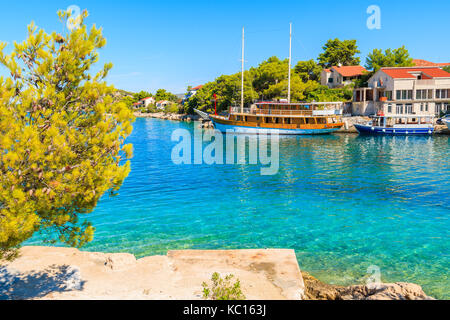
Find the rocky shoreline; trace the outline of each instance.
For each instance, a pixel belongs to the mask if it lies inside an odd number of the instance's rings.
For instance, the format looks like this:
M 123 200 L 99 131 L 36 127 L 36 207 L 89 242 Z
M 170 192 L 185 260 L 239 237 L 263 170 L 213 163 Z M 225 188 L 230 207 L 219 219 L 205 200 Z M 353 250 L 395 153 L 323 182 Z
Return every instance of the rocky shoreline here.
M 202 128 L 209 129 L 213 129 L 214 127 L 211 121 L 207 121 L 196 115 L 181 114 L 167 113 L 159 112 L 161 113 L 148 113 L 134 112 L 135 117 L 146 118 L 154 118 L 166 120 L 190 122 L 197 121 L 201 123 L 200 126 Z M 369 117 L 355 116 L 350 117 L 343 117 L 344 127 L 335 133 L 345 133 L 358 134 L 358 132 L 354 126 L 354 124 L 360 122 L 369 121 Z M 435 125 L 435 134 L 439 134 L 450 135 L 450 130 L 444 125 Z
M 134 299 L 165 300 L 202 300 L 202 283 L 209 280 L 215 271 L 223 275 L 232 274 L 240 280 L 243 292 L 248 300 L 428 300 L 433 299 L 425 294 L 419 285 L 408 283 L 383 283 L 375 285 L 358 285 L 346 287 L 325 284 L 300 269 L 294 251 L 286 249 L 214 250 L 194 250 L 170 251 L 164 256 L 152 256 L 136 259 L 134 255 L 126 253 L 108 253 L 86 252 L 71 248 L 49 247 L 25 247 L 20 250 L 20 256 L 12 262 L 0 261 L 0 300 L 104 300 L 115 299 L 130 300 Z

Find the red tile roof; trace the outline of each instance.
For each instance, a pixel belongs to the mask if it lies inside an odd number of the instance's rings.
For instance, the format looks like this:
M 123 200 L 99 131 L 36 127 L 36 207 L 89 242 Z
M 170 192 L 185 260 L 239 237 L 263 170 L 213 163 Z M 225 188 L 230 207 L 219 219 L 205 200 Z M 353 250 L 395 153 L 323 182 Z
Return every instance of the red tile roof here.
M 417 77 L 412 74 L 412 72 L 421 72 L 426 76 L 430 78 L 450 78 L 450 73 L 446 72 L 438 67 L 413 67 L 409 68 L 382 68 L 381 70 L 392 78 L 397 79 L 414 79 Z
M 363 75 L 363 74 L 368 71 L 363 67 L 361 66 L 343 66 L 339 67 L 335 66 L 331 68 L 340 74 L 345 77 L 350 77 Z
M 329 69 L 324 69 L 325 72 L 330 73 L 332 71 Z
M 420 67 L 435 67 L 433 66 L 441 67 L 450 66 L 450 63 L 434 63 L 426 60 L 420 59 L 413 59 L 413 62 L 415 66 Z
M 140 100 L 141 101 L 142 101 L 150 99 L 155 99 L 152 97 L 147 97 Z
M 200 85 L 198 86 L 190 89 L 193 90 L 200 90 L 203 86 L 204 85 Z

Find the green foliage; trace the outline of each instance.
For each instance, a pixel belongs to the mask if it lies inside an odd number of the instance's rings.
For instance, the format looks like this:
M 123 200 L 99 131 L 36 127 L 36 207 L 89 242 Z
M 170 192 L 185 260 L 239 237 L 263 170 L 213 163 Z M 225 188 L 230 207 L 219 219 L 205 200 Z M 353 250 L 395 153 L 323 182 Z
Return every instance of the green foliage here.
M 180 109 L 178 105 L 179 104 L 173 103 L 169 104 L 164 108 L 164 113 L 179 113 Z
M 321 73 L 323 69 L 320 65 L 318 65 L 313 59 L 306 61 L 299 61 L 295 67 L 294 69 L 295 71 L 300 77 L 303 82 L 304 82 L 310 81 L 308 80 L 320 82 Z
M 217 272 L 212 275 L 211 279 L 212 283 L 211 289 L 205 281 L 202 285 L 203 289 L 203 299 L 220 300 L 245 300 L 246 298 L 242 292 L 239 279 L 238 279 L 233 284 L 232 281 L 235 275 L 228 275 L 223 278 Z
M 287 79 L 288 72 L 289 66 L 289 59 L 281 60 L 276 57 L 271 57 L 266 61 L 262 62 L 256 69 L 252 68 L 250 71 L 254 78 L 253 85 L 254 89 L 258 92 L 262 92 L 267 89 L 272 85 L 275 85 L 281 81 Z
M 281 60 L 276 57 L 271 57 L 263 62 L 256 68 L 252 68 L 244 72 L 244 103 L 246 108 L 256 100 L 269 100 L 286 98 L 288 93 L 288 60 Z M 232 75 L 223 75 L 219 77 L 214 81 L 205 84 L 197 93 L 197 94 L 189 99 L 181 111 L 192 114 L 194 108 L 209 112 L 214 111 L 214 103 L 213 94 L 216 93 L 217 97 L 217 106 L 218 112 L 227 111 L 230 106 L 240 104 L 241 96 L 241 73 L 237 73 Z M 316 100 L 318 102 L 323 101 L 338 101 L 339 97 L 343 97 L 347 100 L 349 89 L 336 90 L 321 86 L 319 82 L 321 69 L 313 60 L 299 62 L 291 74 L 291 101 L 295 102 Z
M 169 101 L 176 102 L 178 101 L 178 97 L 175 95 L 169 92 L 164 89 L 158 89 L 154 97 L 157 102 L 160 101 L 165 100 Z
M 414 66 L 413 60 L 410 56 L 408 50 L 403 46 L 396 49 L 388 49 L 383 52 L 381 49 L 375 49 L 370 53 L 368 55 L 366 61 L 366 69 L 371 70 L 374 72 L 378 71 L 381 67 L 405 67 Z
M 322 86 L 320 85 L 312 91 L 308 91 L 306 101 L 327 102 L 350 101 L 353 96 L 353 89 L 350 85 L 343 88 L 339 88 L 331 89 L 326 86 Z
M 336 38 L 335 40 L 331 39 L 327 41 L 323 48 L 324 52 L 319 55 L 318 60 L 320 65 L 325 68 L 330 68 L 334 66 L 343 65 L 343 66 L 360 65 L 360 58 L 354 56 L 360 53 L 356 44 L 356 40 L 344 40 L 342 41 Z
M 136 93 L 133 95 L 135 100 L 134 102 L 136 102 L 143 99 L 149 97 L 150 97 L 154 96 L 150 93 L 145 91 L 141 91 L 138 93 Z
M 133 104 L 139 100 L 136 100 L 136 98 L 128 96 L 126 96 L 122 98 L 122 101 L 128 108 L 132 108 Z
M 151 104 L 146 107 L 141 107 L 139 111 L 142 113 L 153 113 L 157 112 L 156 106 L 152 104 Z
M 443 68 L 443 70 L 450 73 L 450 66 L 447 66 Z
M 297 102 L 304 101 L 310 92 L 315 90 L 320 86 L 318 82 L 312 81 L 303 82 L 298 74 L 292 74 L 291 79 L 291 102 Z M 278 83 L 270 86 L 268 89 L 264 90 L 264 96 L 269 99 L 278 99 L 285 98 L 288 93 L 288 80 L 286 79 Z
M 82 217 L 93 210 L 101 196 L 108 191 L 112 193 L 118 190 L 130 170 L 130 163 L 122 161 L 132 155 L 132 145 L 124 145 L 125 138 L 132 132 L 133 115 L 126 105 L 114 98 L 116 89 L 106 84 L 104 80 L 113 64 L 107 64 L 94 76 L 89 71 L 98 59 L 98 50 L 107 43 L 100 30 L 94 26 L 88 32 L 84 20 L 88 14 L 85 10 L 81 15 L 80 27 L 65 35 L 55 33 L 49 34 L 31 24 L 28 28 L 28 39 L 21 43 L 15 43 L 12 53 L 8 55 L 4 53 L 5 43 L 0 43 L 0 64 L 7 68 L 11 76 L 0 80 L 0 258 L 13 258 L 22 242 L 28 239 L 36 232 L 48 233 L 48 239 L 54 241 L 58 240 L 71 246 L 79 247 L 92 240 L 95 228 Z M 70 17 L 69 12 L 58 12 L 61 22 Z
M 214 81 L 205 84 L 201 89 L 197 91 L 197 94 L 189 99 L 185 107 L 185 112 L 192 113 L 194 107 L 196 108 L 208 111 L 213 111 L 214 107 L 214 101 L 213 94 L 216 93 L 217 97 L 217 106 L 218 112 L 228 110 L 228 106 L 239 104 L 241 99 L 241 73 L 237 73 L 233 75 L 222 75 Z M 244 72 L 244 103 L 247 105 L 251 104 L 254 100 L 258 98 L 258 95 L 253 88 L 252 82 L 254 78 L 252 70 Z

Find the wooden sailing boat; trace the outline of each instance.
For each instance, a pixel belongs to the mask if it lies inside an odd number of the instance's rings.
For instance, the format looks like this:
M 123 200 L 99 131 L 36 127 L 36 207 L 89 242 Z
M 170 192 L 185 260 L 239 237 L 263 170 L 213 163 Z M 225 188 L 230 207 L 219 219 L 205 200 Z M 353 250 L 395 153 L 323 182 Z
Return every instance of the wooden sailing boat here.
M 288 98 L 286 102 L 263 101 L 255 103 L 249 108 L 244 108 L 244 62 L 245 32 L 243 27 L 242 32 L 242 59 L 241 82 L 241 100 L 240 107 L 230 107 L 228 115 L 224 116 L 218 115 L 208 115 L 217 130 L 226 133 L 233 133 L 256 134 L 261 132 L 268 133 L 274 133 L 294 135 L 313 134 L 327 134 L 338 130 L 343 126 L 341 114 L 342 114 L 341 108 L 342 102 L 302 103 L 291 103 L 291 69 L 292 27 L 290 23 L 290 41 L 288 85 Z

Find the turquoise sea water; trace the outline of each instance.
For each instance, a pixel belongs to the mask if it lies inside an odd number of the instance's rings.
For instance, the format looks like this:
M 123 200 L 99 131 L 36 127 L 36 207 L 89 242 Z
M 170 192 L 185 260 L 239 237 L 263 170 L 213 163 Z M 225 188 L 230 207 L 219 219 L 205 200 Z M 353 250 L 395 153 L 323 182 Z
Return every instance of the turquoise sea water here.
M 104 197 L 89 218 L 97 229 L 94 240 L 84 250 L 110 252 L 132 252 L 138 257 L 165 253 L 171 249 L 295 248 L 300 267 L 325 282 L 346 285 L 361 282 L 368 277 L 367 267 L 378 266 L 381 272 L 381 279 L 386 282 L 403 281 L 421 284 L 428 294 L 438 298 L 450 298 L 449 260 L 450 168 L 450 136 L 418 137 L 364 137 L 356 135 L 342 135 L 283 137 L 280 141 L 280 172 L 273 176 L 261 176 L 259 165 L 174 165 L 171 160 L 171 150 L 176 143 L 170 140 L 173 129 L 184 128 L 193 131 L 193 124 L 151 119 L 137 119 L 129 141 L 135 145 L 131 172 L 116 198 Z M 28 244 L 40 244 L 40 240 L 35 238 Z

